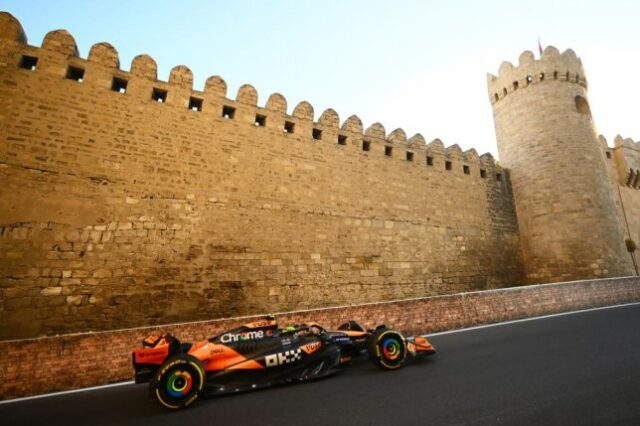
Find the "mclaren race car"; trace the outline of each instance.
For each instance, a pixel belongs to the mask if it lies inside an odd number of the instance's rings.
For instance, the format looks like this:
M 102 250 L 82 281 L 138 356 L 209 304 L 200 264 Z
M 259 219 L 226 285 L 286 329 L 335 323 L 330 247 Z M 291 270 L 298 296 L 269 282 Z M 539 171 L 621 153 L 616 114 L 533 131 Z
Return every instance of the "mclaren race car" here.
M 189 406 L 202 394 L 225 394 L 314 379 L 330 375 L 361 353 L 366 352 L 373 363 L 383 370 L 394 370 L 403 366 L 407 358 L 434 354 L 436 349 L 423 337 L 405 337 L 400 333 L 382 325 L 373 330 L 366 330 L 355 321 L 348 321 L 334 331 L 326 330 L 315 323 L 279 328 L 275 318 L 268 317 L 263 320 L 238 327 L 206 340 L 195 343 L 182 343 L 176 338 L 168 334 L 148 337 L 143 340 L 142 347 L 134 350 L 132 355 L 136 384 L 149 382 L 152 396 L 164 407 L 175 410 Z

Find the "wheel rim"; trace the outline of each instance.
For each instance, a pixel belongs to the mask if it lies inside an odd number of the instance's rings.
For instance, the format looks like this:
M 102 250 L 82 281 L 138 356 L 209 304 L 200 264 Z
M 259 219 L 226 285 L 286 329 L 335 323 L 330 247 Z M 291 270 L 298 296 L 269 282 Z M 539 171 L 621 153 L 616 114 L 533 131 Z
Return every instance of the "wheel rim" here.
M 193 385 L 193 378 L 189 371 L 183 370 L 174 370 L 169 376 L 167 380 L 166 386 L 166 390 L 169 395 L 174 398 L 181 398 L 187 396 Z
M 395 361 L 400 357 L 402 353 L 401 346 L 401 342 L 395 338 L 391 337 L 384 340 L 383 345 L 383 354 L 386 359 L 390 361 Z

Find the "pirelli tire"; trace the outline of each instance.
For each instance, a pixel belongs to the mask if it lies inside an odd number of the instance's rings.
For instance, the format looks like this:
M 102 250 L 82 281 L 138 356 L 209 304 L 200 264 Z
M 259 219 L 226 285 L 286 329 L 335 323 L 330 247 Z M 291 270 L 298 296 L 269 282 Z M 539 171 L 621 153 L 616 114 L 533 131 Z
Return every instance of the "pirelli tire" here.
M 179 410 L 188 407 L 197 400 L 202 391 L 205 381 L 205 372 L 202 363 L 196 358 L 192 356 L 184 354 L 178 354 L 166 360 L 158 370 L 150 385 L 150 390 L 154 398 L 164 407 L 171 410 Z
M 400 332 L 386 328 L 378 328 L 373 332 L 368 344 L 368 352 L 370 360 L 378 367 L 384 370 L 395 370 L 403 367 L 407 356 L 407 344 L 405 338 Z

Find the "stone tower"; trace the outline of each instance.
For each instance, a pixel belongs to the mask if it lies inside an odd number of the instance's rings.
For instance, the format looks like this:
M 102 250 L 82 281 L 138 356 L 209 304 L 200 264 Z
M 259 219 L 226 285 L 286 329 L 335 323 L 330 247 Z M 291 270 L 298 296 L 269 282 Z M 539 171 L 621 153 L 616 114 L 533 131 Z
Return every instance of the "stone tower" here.
M 510 168 L 528 283 L 565 281 L 569 280 L 629 275 L 634 273 L 625 245 L 623 229 L 616 213 L 613 195 L 609 186 L 605 162 L 587 100 L 587 83 L 581 61 L 570 49 L 561 54 L 555 47 L 547 47 L 538 61 L 530 50 L 521 53 L 517 67 L 505 61 L 500 65 L 498 76 L 488 75 L 488 89 L 494 117 L 500 161 L 504 168 Z

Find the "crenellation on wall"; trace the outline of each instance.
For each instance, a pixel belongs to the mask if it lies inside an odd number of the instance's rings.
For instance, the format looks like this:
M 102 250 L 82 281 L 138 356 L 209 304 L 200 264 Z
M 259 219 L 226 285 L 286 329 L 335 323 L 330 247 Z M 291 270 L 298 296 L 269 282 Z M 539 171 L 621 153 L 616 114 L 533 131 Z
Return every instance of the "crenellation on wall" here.
M 425 151 L 426 149 L 426 141 L 421 133 L 417 133 L 411 137 L 407 140 L 407 143 L 412 149 L 417 150 Z
M 240 86 L 234 102 L 226 98 L 220 103 L 217 98 L 223 98 L 226 94 L 226 83 L 216 75 L 207 80 L 204 93 L 192 90 L 193 76 L 187 66 L 177 66 L 171 70 L 168 82 L 157 81 L 157 66 L 152 58 L 147 55 L 138 55 L 132 62 L 130 75 L 124 71 L 118 71 L 119 64 L 117 52 L 114 47 L 107 43 L 97 43 L 92 47 L 87 61 L 65 57 L 55 58 L 68 64 L 63 68 L 58 66 L 57 73 L 65 75 L 69 65 L 81 68 L 85 71 L 84 84 L 89 80 L 106 90 L 112 89 L 113 77 L 124 79 L 127 83 L 127 93 L 136 96 L 152 96 L 148 93 L 155 88 L 166 91 L 167 97 L 164 104 L 187 107 L 192 96 L 203 100 L 203 111 L 212 113 L 221 103 L 238 109 L 238 104 L 245 104 L 257 108 L 257 91 L 250 85 Z M 325 127 L 332 138 L 338 124 L 337 113 L 332 110 L 335 117 L 329 121 L 323 112 L 317 123 L 313 123 L 313 107 L 307 103 L 300 103 L 293 111 L 291 119 L 298 118 L 297 128 L 305 133 L 307 129 Z M 63 29 L 48 34 L 45 41 L 50 50 L 60 53 L 77 55 L 77 48 L 72 36 Z M 402 139 L 401 133 L 392 133 L 386 138 L 384 127 L 377 122 L 364 132 L 375 143 L 387 142 L 394 145 Z M 240 113 L 237 118 L 253 124 L 255 120 L 255 112 L 245 110 L 240 106 Z M 419 149 L 414 140 L 411 149 Z M 286 116 L 286 99 L 283 111 L 279 111 Z M 272 124 L 274 120 L 267 120 L 267 127 Z M 91 63 L 97 63 L 102 67 L 94 67 Z M 145 80 L 152 81 L 151 88 Z M 272 109 L 273 105 L 268 105 L 265 109 Z M 211 92 L 213 98 L 207 96 Z
M 361 119 L 356 115 L 352 115 L 346 119 L 341 126 L 341 130 L 345 131 L 350 132 L 352 136 L 358 136 L 360 140 L 363 135 L 363 125 Z
M 4 39 L 16 42 L 23 44 L 27 44 L 27 38 L 23 28 L 19 21 L 8 12 L 0 12 L 0 39 Z
M 239 103 L 245 104 L 251 106 L 256 106 L 258 101 L 258 94 L 256 89 L 252 85 L 248 84 L 244 84 L 238 88 L 237 94 L 235 100 Z
M 285 97 L 279 93 L 272 93 L 269 97 L 264 107 L 269 110 L 280 114 L 284 116 L 287 115 L 287 102 Z
M 117 50 L 110 44 L 106 42 L 102 42 L 93 45 L 90 49 L 89 54 L 87 60 L 89 62 L 95 62 L 105 67 L 120 69 L 120 65 L 119 56 Z
M 300 101 L 295 107 L 292 113 L 292 117 L 298 118 L 299 120 L 304 121 L 311 123 L 314 119 L 314 108 L 309 102 L 305 101 Z
M 79 57 L 79 53 L 77 45 L 72 35 L 65 30 L 60 29 L 48 32 L 45 36 L 41 44 L 42 49 L 58 53 L 62 55 L 75 57 Z
M 209 93 L 219 97 L 226 97 L 227 91 L 227 85 L 224 79 L 219 76 L 215 75 L 206 79 L 205 86 L 205 93 Z
M 334 109 L 328 108 L 322 113 L 318 120 L 317 125 L 321 126 L 328 130 L 331 129 L 335 131 L 339 128 L 339 118 L 338 114 Z
M 463 158 L 462 150 L 458 144 L 454 144 L 445 148 L 445 156 L 446 156 L 450 159 L 461 161 Z
M 368 138 L 373 140 L 382 141 L 386 141 L 386 131 L 383 125 L 378 122 L 372 124 L 365 130 L 364 135 Z
M 146 54 L 141 54 L 134 57 L 130 66 L 130 71 L 132 75 L 149 80 L 153 81 L 157 80 L 157 64 L 155 60 L 150 56 Z M 226 87 L 225 90 L 226 93 Z
M 183 65 L 177 65 L 171 69 L 168 81 L 169 86 L 172 86 L 172 88 L 183 89 L 190 91 L 193 90 L 193 73 L 187 66 Z
M 406 143 L 407 139 L 406 133 L 405 133 L 403 129 L 399 128 L 397 128 L 391 132 L 387 135 L 386 140 L 389 145 L 400 146 Z

